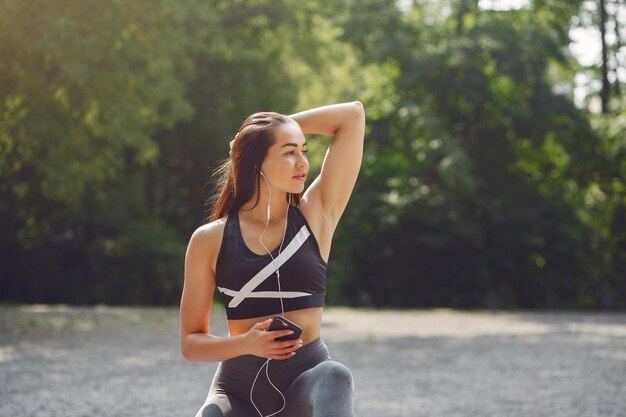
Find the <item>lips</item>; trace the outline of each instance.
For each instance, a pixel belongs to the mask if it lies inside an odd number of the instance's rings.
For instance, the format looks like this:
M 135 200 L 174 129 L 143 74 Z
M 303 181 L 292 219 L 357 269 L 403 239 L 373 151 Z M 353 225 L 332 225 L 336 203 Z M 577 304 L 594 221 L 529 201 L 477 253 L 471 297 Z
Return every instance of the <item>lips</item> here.
M 301 174 L 299 175 L 293 176 L 294 179 L 303 180 L 307 179 L 306 178 L 306 174 Z

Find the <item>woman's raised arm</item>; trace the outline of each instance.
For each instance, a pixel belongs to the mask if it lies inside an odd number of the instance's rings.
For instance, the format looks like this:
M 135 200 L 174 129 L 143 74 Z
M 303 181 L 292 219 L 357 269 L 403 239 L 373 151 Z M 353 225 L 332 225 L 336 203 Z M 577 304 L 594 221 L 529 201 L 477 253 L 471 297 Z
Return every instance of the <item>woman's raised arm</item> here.
M 298 123 L 304 133 L 332 135 L 333 137 L 323 162 L 320 174 L 313 182 L 304 194 L 303 199 L 303 204 L 312 204 L 319 209 L 336 225 L 347 204 L 357 179 L 362 160 L 365 125 L 365 112 L 363 106 L 359 101 L 347 103 L 335 104 L 312 109 L 290 115 L 292 119 Z

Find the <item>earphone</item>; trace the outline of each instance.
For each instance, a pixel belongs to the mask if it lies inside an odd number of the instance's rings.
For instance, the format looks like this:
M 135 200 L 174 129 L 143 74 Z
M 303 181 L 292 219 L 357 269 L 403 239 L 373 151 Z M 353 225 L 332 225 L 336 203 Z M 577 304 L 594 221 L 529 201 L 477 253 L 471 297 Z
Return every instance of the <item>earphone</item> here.
M 250 390 L 250 400 L 254 407 L 261 417 L 271 417 L 281 412 L 286 406 L 286 401 L 283 394 L 272 382 L 269 376 L 269 363 L 272 359 L 267 359 L 259 369 L 256 375 Z M 264 366 L 266 369 L 266 377 L 271 385 L 281 396 L 283 404 L 279 410 L 266 416 L 262 414 L 254 402 L 252 396 L 253 390 L 259 375 Z M 272 193 L 270 185 L 262 171 L 259 171 L 267 186 L 269 191 L 269 195 L 267 209 L 267 222 L 265 227 L 259 237 L 259 241 L 271 258 L 276 270 L 279 296 L 281 307 L 281 315 L 284 316 L 284 307 L 282 297 L 280 297 L 281 290 L 280 283 L 280 273 L 279 268 L 275 261 L 275 259 L 262 241 L 262 237 L 269 225 L 271 212 L 270 205 Z M 277 254 L 280 255 L 285 238 L 288 220 L 289 205 L 288 203 L 285 218 L 285 223 L 282 240 Z
M 276 269 L 278 290 L 280 296 L 281 291 L 280 282 L 280 271 L 278 266 L 276 263 L 274 258 L 268 248 L 264 245 L 262 241 L 262 237 L 269 225 L 270 221 L 270 213 L 271 215 L 270 206 L 271 198 L 272 194 L 271 187 L 264 174 L 262 171 L 259 171 L 265 182 L 268 188 L 269 192 L 268 202 L 267 207 L 267 222 L 265 227 L 259 237 L 259 240 L 261 244 L 271 258 L 274 265 Z M 280 255 L 285 238 L 288 219 L 289 203 L 287 209 L 285 213 L 285 223 L 282 240 L 279 248 L 278 255 Z M 281 315 L 284 316 L 284 307 L 282 297 L 279 296 L 281 307 Z
M 270 208 L 271 192 L 271 188 L 263 172 L 259 171 L 260 173 L 267 185 L 269 190 L 269 196 L 267 208 L 267 216 L 268 222 L 266 225 L 266 229 L 269 224 L 270 216 Z M 266 250 L 267 251 L 261 240 L 262 235 L 265 231 L 265 228 L 264 230 L 259 237 L 261 243 Z M 283 238 L 284 240 L 284 235 Z M 282 246 L 282 241 L 281 244 Z M 271 257 L 271 252 L 270 255 Z

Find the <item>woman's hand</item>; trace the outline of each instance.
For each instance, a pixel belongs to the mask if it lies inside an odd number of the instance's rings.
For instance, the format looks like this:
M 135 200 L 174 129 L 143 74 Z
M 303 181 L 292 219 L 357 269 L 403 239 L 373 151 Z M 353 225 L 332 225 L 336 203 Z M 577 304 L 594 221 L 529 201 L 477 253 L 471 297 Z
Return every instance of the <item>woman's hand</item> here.
M 280 360 L 287 359 L 295 355 L 295 351 L 302 346 L 302 340 L 297 339 L 284 341 L 276 341 L 273 339 L 292 334 L 293 330 L 285 330 L 267 331 L 272 321 L 271 318 L 262 322 L 256 323 L 249 331 L 244 334 L 244 342 L 247 346 L 247 351 L 256 356 L 271 359 L 276 359 Z

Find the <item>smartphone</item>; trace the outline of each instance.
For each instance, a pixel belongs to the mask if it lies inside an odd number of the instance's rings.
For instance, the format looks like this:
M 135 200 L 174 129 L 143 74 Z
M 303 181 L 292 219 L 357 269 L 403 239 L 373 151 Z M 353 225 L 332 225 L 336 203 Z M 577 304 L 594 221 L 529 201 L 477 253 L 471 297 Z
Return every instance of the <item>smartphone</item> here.
M 297 339 L 301 336 L 302 330 L 299 326 L 282 316 L 275 316 L 272 321 L 267 331 L 284 330 L 289 329 L 295 332 L 292 334 L 276 338 L 274 339 L 277 341 L 281 341 Z

